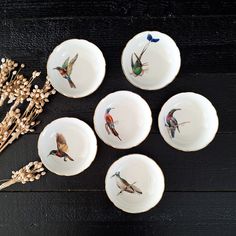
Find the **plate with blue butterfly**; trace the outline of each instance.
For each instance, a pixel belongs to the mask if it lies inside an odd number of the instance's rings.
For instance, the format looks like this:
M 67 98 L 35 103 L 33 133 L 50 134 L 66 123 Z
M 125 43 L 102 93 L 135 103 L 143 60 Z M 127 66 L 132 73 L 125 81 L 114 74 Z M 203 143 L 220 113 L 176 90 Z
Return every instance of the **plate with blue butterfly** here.
M 174 80 L 180 68 L 181 61 L 179 49 L 173 39 L 169 36 L 163 33 L 156 31 L 145 31 L 134 36 L 126 45 L 123 51 L 121 61 L 123 71 L 128 81 L 135 86 L 145 90 L 155 90 L 160 89 L 166 86 Z

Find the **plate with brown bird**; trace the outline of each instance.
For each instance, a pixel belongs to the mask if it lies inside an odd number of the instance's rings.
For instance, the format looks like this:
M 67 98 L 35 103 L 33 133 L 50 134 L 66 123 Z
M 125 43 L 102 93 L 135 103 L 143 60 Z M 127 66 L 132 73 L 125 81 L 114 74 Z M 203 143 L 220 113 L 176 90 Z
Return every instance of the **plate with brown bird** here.
M 144 155 L 140 154 L 130 154 L 120 158 L 112 164 L 107 172 L 105 180 L 105 189 L 107 194 L 109 198 L 115 206 L 124 211 L 130 213 L 139 213 L 147 211 L 156 206 L 161 199 L 164 191 L 165 185 L 164 180 L 164 176 L 159 166 L 150 158 Z
M 39 136 L 38 145 L 38 152 L 41 159 L 46 168 L 50 170 L 50 171 L 59 175 L 66 175 L 66 176 L 78 174 L 88 168 L 94 159 L 96 155 L 97 149 L 97 143 L 95 135 L 92 129 L 84 122 L 78 119 L 65 117 L 55 120 L 46 126 Z
M 102 82 L 105 75 L 106 65 L 105 60 L 101 51 L 96 45 L 86 40 L 80 39 L 71 39 L 63 42 L 55 48 L 48 58 L 47 66 L 47 70 L 48 78 L 56 90 L 62 94 L 69 97 L 76 98 L 88 96 L 92 93 L 99 87 Z

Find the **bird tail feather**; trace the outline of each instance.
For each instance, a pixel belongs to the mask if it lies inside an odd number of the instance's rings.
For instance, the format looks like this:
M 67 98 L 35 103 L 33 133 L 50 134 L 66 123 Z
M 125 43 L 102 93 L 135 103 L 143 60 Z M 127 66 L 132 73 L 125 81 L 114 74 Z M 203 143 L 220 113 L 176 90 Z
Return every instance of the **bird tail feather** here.
M 116 128 L 111 128 L 111 130 L 114 136 L 115 136 L 121 141 L 122 141 L 121 138 L 120 139 L 118 132 L 114 129 Z
M 68 81 L 70 85 L 71 88 L 76 88 L 76 87 L 72 80 L 70 78 Z
M 74 161 L 73 157 L 72 159 L 69 155 L 67 156 L 69 160 Z

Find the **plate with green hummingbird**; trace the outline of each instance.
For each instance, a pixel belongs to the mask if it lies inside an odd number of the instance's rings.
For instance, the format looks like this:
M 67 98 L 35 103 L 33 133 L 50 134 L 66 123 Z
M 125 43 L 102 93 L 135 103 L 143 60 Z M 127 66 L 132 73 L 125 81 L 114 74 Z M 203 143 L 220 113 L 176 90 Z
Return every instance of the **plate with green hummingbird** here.
M 88 96 L 92 93 L 99 87 L 102 82 L 105 75 L 106 64 L 103 55 L 101 51 L 97 46 L 90 42 L 86 40 L 80 39 L 71 39 L 63 42 L 55 48 L 51 54 L 48 59 L 47 66 L 47 70 L 48 78 L 56 90 L 62 94 L 66 96 L 76 98 Z
M 180 53 L 178 48 L 176 44 L 173 39 L 169 36 L 163 33 L 156 31 L 146 31 L 138 34 L 133 37 L 126 45 L 123 51 L 121 61 L 123 71 L 128 81 L 135 86 L 145 90 L 155 90 L 160 89 L 166 86 L 174 80 L 179 71 L 181 62 Z
M 63 175 L 67 176 L 79 174 L 80 173 L 90 166 L 96 155 L 97 149 L 97 143 L 95 135 L 92 129 L 84 122 L 76 118 L 70 118 L 66 117 L 55 120 L 46 126 L 39 136 L 38 143 L 38 152 L 41 159 L 46 168 L 50 170 L 50 171 L 59 175 Z
M 165 188 L 164 177 L 162 171 L 155 161 L 148 157 L 144 155 L 140 154 L 131 154 L 122 157 L 113 163 L 110 167 L 107 173 L 105 180 L 105 189 L 108 196 L 115 206 L 124 211 L 130 213 L 139 213 L 147 211 L 156 206 L 161 199 Z
M 100 101 L 95 110 L 94 117 L 94 124 L 95 130 L 98 135 L 103 142 L 115 148 L 120 149 L 126 149 L 131 148 L 138 145 L 145 140 L 149 133 L 151 128 L 152 122 L 152 115 L 149 106 L 145 100 L 140 96 L 132 92 L 128 91 L 118 91 L 108 95 Z
M 214 107 L 209 100 L 202 95 L 190 92 L 186 92 L 184 93 L 180 93 L 170 98 L 163 106 L 160 112 L 158 121 L 160 132 L 165 141 L 170 145 L 175 148 L 179 150 L 186 151 L 196 151 L 201 149 L 207 146 L 214 138 L 218 129 L 218 122 L 219 124 L 217 113 Z

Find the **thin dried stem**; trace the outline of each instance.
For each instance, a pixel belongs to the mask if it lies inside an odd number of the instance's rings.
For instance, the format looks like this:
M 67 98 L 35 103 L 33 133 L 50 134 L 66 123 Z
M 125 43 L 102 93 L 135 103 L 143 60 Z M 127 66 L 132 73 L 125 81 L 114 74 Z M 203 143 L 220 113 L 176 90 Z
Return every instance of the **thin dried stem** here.
M 17 71 L 18 64 L 13 61 L 9 59 L 1 59 L 2 63 L 0 66 L 0 108 L 6 100 L 7 102 L 12 104 L 9 110 L 0 124 L 0 153 L 10 144 L 21 135 L 34 131 L 34 127 L 39 124 L 39 121 L 35 121 L 39 114 L 43 112 L 44 105 L 49 101 L 48 97 L 53 94 L 55 94 L 55 91 L 47 79 L 44 85 L 41 89 L 36 85 L 33 86 L 32 83 L 35 79 L 39 77 L 40 72 L 34 71 L 29 79 L 25 78 L 20 72 L 23 67 L 24 69 L 24 64 L 21 64 L 19 69 Z M 25 110 L 21 110 L 20 107 L 22 103 L 28 103 Z
M 32 182 L 36 180 L 39 180 L 42 175 L 43 177 L 46 173 L 44 170 L 42 162 L 34 161 L 35 162 L 30 162 L 30 163 L 19 170 L 17 171 L 12 171 L 12 174 L 11 179 L 7 180 L 7 181 L 0 185 L 0 190 L 4 189 L 16 183 L 20 183 L 24 184 L 28 182 Z

